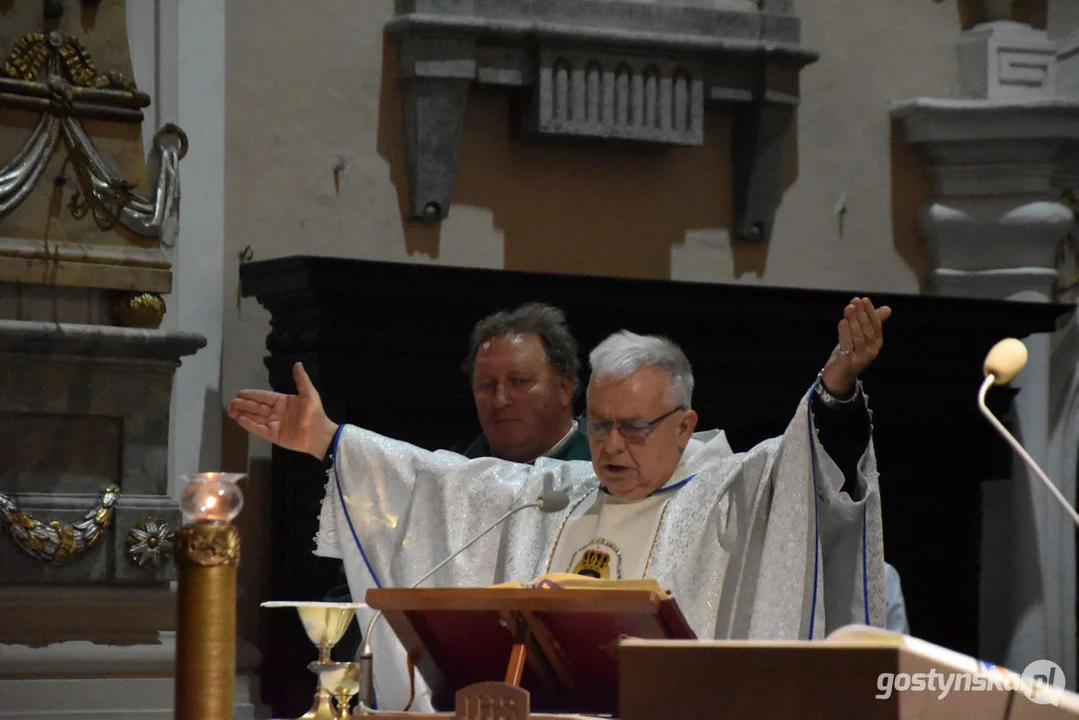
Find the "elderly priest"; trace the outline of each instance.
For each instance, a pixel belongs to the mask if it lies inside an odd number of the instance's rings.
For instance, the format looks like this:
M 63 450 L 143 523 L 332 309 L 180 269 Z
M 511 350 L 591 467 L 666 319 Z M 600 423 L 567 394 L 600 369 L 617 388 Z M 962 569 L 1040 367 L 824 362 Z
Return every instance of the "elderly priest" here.
M 570 503 L 562 512 L 521 511 L 450 563 L 429 581 L 442 586 L 481 586 L 507 581 L 528 582 L 549 572 L 572 572 L 610 579 L 653 577 L 674 594 L 690 625 L 701 638 L 815 639 L 848 622 L 884 626 L 886 614 L 879 495 L 868 408 L 859 377 L 883 347 L 882 323 L 892 312 L 863 298 L 853 298 L 838 325 L 838 343 L 783 434 L 742 453 L 734 453 L 720 430 L 694 434 L 697 416 L 692 407 L 693 375 L 684 353 L 667 339 L 619 332 L 593 349 L 587 396 L 587 432 L 593 462 L 539 459 L 532 466 L 491 458 L 471 459 L 446 451 L 431 452 L 354 426 L 337 426 L 325 415 L 319 396 L 299 363 L 294 370 L 298 395 L 243 390 L 227 410 L 243 428 L 281 446 L 331 460 L 315 552 L 343 559 L 354 597 L 363 597 L 368 587 L 407 587 L 501 514 L 552 489 L 567 492 Z M 383 708 L 403 707 L 408 694 L 404 659 L 385 622 L 374 631 L 376 693 Z

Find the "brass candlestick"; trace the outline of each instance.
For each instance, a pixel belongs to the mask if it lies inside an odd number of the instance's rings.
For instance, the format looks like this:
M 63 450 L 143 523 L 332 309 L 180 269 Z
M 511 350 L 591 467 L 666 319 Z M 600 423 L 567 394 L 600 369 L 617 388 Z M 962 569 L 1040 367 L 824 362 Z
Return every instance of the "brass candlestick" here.
M 232 522 L 244 503 L 237 483 L 242 474 L 202 473 L 181 478 L 187 482 L 179 504 L 192 521 L 176 532 L 176 560 L 178 571 L 178 609 L 175 699 L 175 720 L 232 720 L 234 712 L 236 637 L 236 578 L 240 557 L 240 534 Z

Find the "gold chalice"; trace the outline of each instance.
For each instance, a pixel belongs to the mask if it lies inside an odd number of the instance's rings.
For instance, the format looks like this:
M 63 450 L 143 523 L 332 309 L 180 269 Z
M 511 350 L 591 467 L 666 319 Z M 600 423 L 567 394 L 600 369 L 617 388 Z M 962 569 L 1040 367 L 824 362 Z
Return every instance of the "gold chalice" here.
M 292 607 L 296 609 L 308 637 L 319 649 L 318 660 L 309 664 L 307 668 L 319 677 L 312 708 L 298 720 L 335 720 L 338 716 L 333 709 L 331 698 L 349 686 L 349 673 L 353 672 L 356 678 L 354 684 L 356 689 L 344 695 L 346 718 L 350 699 L 358 690 L 358 663 L 336 663 L 331 660 L 331 650 L 341 638 L 354 618 L 356 609 L 368 607 L 363 603 L 307 602 L 303 601 L 267 601 L 260 606 L 268 608 Z M 357 665 L 354 672 L 348 669 L 348 665 Z
M 352 698 L 358 693 L 360 669 L 359 662 L 331 662 L 317 665 L 315 670 L 318 674 L 320 679 L 320 686 L 328 691 L 333 697 L 336 703 L 337 713 L 335 720 L 349 720 Z

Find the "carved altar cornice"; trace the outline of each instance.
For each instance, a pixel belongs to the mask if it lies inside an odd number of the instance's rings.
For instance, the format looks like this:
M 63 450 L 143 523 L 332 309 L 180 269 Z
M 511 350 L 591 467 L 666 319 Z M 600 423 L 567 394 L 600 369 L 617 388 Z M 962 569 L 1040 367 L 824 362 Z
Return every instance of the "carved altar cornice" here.
M 172 271 L 168 260 L 159 248 L 67 242 L 0 237 L 0 282 L 35 284 L 53 284 L 62 286 L 114 290 L 128 289 L 156 293 L 169 293 L 172 287 Z
M 952 141 L 996 141 L 1006 143 L 1015 140 L 1073 142 L 1079 139 L 1079 102 L 1064 98 L 1034 98 L 1025 100 L 995 101 L 980 99 L 954 99 L 920 98 L 893 103 L 892 116 L 904 121 L 905 135 L 908 142 L 945 144 Z
M 179 364 L 182 357 L 192 354 L 206 345 L 206 337 L 195 333 L 135 328 L 123 328 L 108 326 L 4 320 L 0 319 L 0 353 L 58 358 L 77 357 L 85 361 L 91 358 L 168 361 Z
M 734 235 L 742 240 L 767 241 L 779 201 L 795 107 L 799 100 L 799 71 L 818 56 L 799 45 L 799 21 L 788 0 L 765 0 L 762 4 L 733 0 L 723 9 L 611 0 L 397 0 L 395 16 L 386 23 L 386 34 L 395 44 L 403 98 L 410 216 L 435 221 L 445 218 L 450 207 L 469 87 L 473 84 L 529 89 L 517 121 L 522 132 L 534 138 L 576 138 L 684 146 L 702 145 L 705 109 L 721 104 L 734 111 L 732 154 L 735 219 Z

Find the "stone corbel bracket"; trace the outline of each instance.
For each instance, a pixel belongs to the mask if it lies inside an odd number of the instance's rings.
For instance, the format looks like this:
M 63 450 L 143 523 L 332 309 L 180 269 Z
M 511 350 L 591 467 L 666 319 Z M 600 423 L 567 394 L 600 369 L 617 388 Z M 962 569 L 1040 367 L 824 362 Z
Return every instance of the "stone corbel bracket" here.
M 468 93 L 473 83 L 522 91 L 516 124 L 522 134 L 533 138 L 573 138 L 696 147 L 703 143 L 705 110 L 716 105 L 733 109 L 732 138 L 734 236 L 741 240 L 766 241 L 770 236 L 775 210 L 780 202 L 795 109 L 799 100 L 799 71 L 818 55 L 799 46 L 800 24 L 789 0 L 726 0 L 718 9 L 614 0 L 396 0 L 395 16 L 386 23 L 386 35 L 395 44 L 402 95 L 411 217 L 439 222 L 448 215 L 457 168 Z

